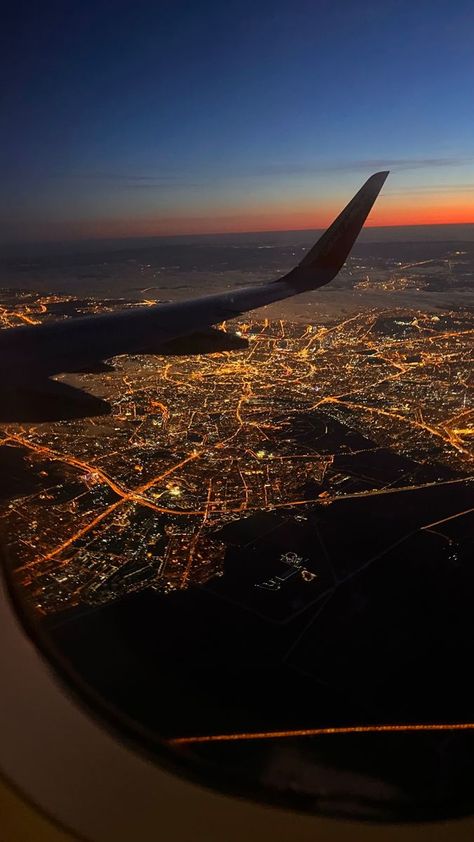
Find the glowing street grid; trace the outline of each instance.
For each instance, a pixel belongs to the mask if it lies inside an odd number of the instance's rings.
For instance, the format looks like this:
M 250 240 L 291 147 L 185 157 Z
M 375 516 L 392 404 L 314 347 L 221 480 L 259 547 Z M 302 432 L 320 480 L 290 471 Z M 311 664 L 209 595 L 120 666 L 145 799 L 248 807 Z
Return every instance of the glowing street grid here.
M 256 513 L 281 511 L 302 520 L 311 509 L 357 498 L 397 494 L 434 485 L 464 484 L 473 479 L 472 357 L 474 318 L 467 310 L 433 313 L 393 308 L 385 312 L 373 308 L 321 326 L 290 321 L 249 320 L 220 326 L 222 330 L 236 331 L 248 340 L 247 350 L 192 356 L 135 356 L 114 359 L 115 369 L 105 374 L 69 376 L 68 381 L 112 402 L 111 416 L 35 425 L 3 425 L 0 446 L 20 464 L 27 490 L 8 500 L 2 513 L 17 582 L 39 613 L 48 613 L 78 605 L 107 603 L 122 595 L 149 587 L 168 592 L 207 582 L 223 574 L 226 543 L 218 533 L 224 525 Z M 390 478 L 359 475 L 350 465 L 361 452 L 351 444 L 353 432 L 363 436 L 374 455 L 388 450 L 415 462 L 420 468 Z M 3 327 L 39 320 L 53 308 L 75 307 L 74 297 L 28 295 L 0 312 Z M 286 565 L 290 575 L 302 576 L 310 588 L 319 588 L 318 569 L 311 571 L 303 559 Z M 431 524 L 428 510 L 423 528 L 443 533 L 443 519 Z M 256 586 L 278 589 L 281 581 L 260 582 L 256 571 Z M 347 430 L 347 440 L 331 433 L 334 424 Z M 89 306 L 96 312 L 114 305 L 96 301 Z M 466 515 L 465 510 L 447 515 L 446 521 Z

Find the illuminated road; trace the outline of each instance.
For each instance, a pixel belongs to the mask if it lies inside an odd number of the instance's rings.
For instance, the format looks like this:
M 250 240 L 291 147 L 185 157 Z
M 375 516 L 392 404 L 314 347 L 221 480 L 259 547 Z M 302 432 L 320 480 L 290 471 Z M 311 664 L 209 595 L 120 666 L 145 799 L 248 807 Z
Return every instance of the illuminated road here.
M 3 511 L 18 583 L 26 588 L 38 610 L 48 612 L 91 599 L 115 599 L 114 581 L 123 564 L 132 560 L 139 570 L 154 567 L 155 586 L 168 590 L 184 588 L 221 573 L 224 546 L 212 536 L 225 523 L 256 512 L 305 509 L 309 507 L 465 483 L 473 479 L 472 346 L 474 327 L 469 314 L 450 313 L 433 316 L 422 312 L 367 310 L 329 325 L 319 326 L 268 320 L 220 326 L 224 330 L 236 330 L 250 341 L 248 350 L 191 357 L 136 357 L 116 359 L 116 370 L 101 377 L 75 376 L 74 384 L 99 393 L 112 403 L 112 417 L 4 428 L 0 444 L 26 455 L 25 470 L 39 485 L 41 490 L 17 495 Z M 417 481 L 416 472 L 385 483 L 337 467 L 340 459 L 350 459 L 385 448 L 422 466 L 443 465 L 454 475 Z M 0 311 L 3 326 L 40 318 L 58 297 Z M 356 447 L 334 438 L 333 428 L 365 436 L 367 445 Z M 422 528 L 427 530 L 464 514 L 452 514 Z M 140 576 L 122 587 L 140 588 Z M 320 487 L 313 495 L 304 490 L 308 485 Z

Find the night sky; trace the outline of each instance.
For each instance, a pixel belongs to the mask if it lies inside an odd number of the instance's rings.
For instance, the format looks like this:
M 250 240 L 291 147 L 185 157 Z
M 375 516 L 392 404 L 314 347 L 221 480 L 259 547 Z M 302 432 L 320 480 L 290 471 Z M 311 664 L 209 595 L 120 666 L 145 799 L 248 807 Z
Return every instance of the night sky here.
M 474 222 L 474 5 L 471 0 L 260 0 L 122 2 L 118 0 L 18 2 L 3 14 L 1 141 L 0 177 L 2 185 L 0 241 L 72 239 L 90 237 L 305 228 L 324 226 L 372 171 L 391 169 L 390 179 L 370 218 L 369 225 Z

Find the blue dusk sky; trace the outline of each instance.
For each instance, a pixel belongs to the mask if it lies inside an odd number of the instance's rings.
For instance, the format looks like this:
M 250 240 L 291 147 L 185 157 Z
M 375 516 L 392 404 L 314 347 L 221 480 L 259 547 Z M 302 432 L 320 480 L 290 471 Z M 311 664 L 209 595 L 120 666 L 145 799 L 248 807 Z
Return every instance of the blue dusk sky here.
M 364 0 L 224 1 L 120 2 L 62 0 L 11 4 L 3 17 L 1 181 L 2 242 L 211 232 L 309 228 L 325 225 L 370 173 L 389 168 L 392 174 L 369 220 L 371 226 L 474 221 L 474 5 L 471 0 Z

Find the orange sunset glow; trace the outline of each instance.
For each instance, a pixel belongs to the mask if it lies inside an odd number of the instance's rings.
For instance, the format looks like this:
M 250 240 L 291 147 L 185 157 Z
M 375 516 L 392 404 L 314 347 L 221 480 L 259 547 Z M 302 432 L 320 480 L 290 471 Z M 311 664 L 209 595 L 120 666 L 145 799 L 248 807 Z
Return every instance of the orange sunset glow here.
M 45 240 L 156 236 L 222 234 L 314 229 L 324 229 L 344 206 L 350 195 L 350 190 L 345 196 L 338 190 L 338 199 L 323 202 L 306 198 L 281 203 L 254 204 L 245 209 L 242 205 L 212 208 L 208 204 L 202 211 L 197 207 L 179 213 L 160 210 L 154 213 L 138 213 L 133 216 L 111 216 L 71 219 L 36 219 L 24 223 L 22 231 L 27 238 Z M 382 195 L 367 220 L 366 228 L 401 226 L 457 224 L 474 224 L 474 190 L 472 194 L 464 192 L 394 195 Z

